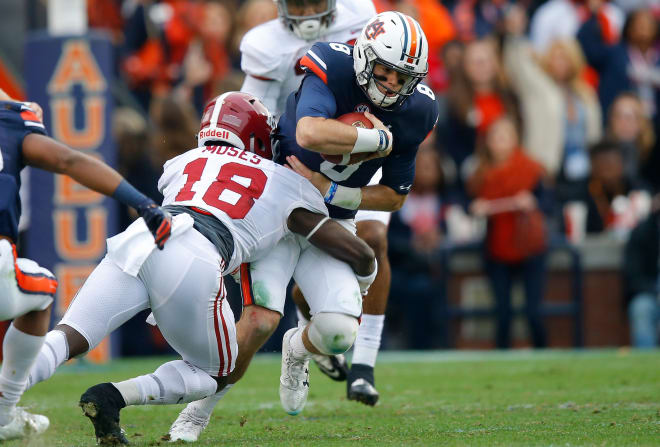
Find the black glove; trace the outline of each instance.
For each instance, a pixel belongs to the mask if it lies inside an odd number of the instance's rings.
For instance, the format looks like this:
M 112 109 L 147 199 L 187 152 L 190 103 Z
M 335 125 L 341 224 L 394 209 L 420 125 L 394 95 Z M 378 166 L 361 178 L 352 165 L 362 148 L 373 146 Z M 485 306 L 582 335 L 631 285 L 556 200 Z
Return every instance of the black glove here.
M 172 223 L 172 217 L 169 212 L 166 211 L 155 203 L 152 202 L 138 207 L 137 212 L 144 220 L 147 226 L 154 237 L 157 247 L 162 250 L 165 244 L 171 235 Z

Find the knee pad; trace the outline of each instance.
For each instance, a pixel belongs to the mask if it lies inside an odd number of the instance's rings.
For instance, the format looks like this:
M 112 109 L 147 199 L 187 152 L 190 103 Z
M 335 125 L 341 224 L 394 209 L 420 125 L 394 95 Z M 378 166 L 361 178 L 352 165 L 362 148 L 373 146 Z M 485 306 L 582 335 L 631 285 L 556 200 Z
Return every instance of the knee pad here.
M 216 393 L 217 382 L 204 371 L 189 363 L 182 360 L 177 360 L 166 363 L 160 366 L 152 375 L 159 382 L 160 400 L 158 403 L 168 404 L 173 403 L 185 403 L 195 401 Z
M 312 317 L 308 332 L 309 341 L 322 353 L 328 355 L 334 355 L 346 352 L 352 345 L 356 338 L 359 325 L 357 318 L 349 315 L 337 313 L 318 313 Z

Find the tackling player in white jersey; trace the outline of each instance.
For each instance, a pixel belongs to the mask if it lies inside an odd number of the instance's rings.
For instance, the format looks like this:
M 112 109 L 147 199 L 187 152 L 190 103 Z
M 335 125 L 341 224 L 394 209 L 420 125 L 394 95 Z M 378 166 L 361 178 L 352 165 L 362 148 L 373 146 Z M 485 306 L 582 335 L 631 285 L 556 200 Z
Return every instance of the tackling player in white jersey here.
M 164 196 L 163 208 L 173 214 L 172 235 L 164 251 L 155 250 L 151 234 L 142 220 L 136 221 L 122 233 L 108 240 L 108 254 L 88 278 L 58 325 L 50 332 L 30 374 L 30 386 L 51 376 L 65 360 L 84 353 L 99 344 L 105 336 L 142 310 L 149 308 L 164 337 L 183 359 L 162 364 L 154 373 L 115 383 L 94 385 L 81 396 L 80 405 L 93 424 L 99 444 L 128 443 L 119 426 L 119 410 L 128 405 L 187 403 L 222 391 L 236 363 L 238 349 L 234 317 L 227 301 L 223 276 L 246 262 L 254 261 L 271 250 L 281 238 L 292 237 L 293 232 L 305 236 L 303 244 L 311 243 L 331 253 L 345 268 L 348 290 L 358 296 L 376 273 L 373 252 L 368 246 L 329 218 L 321 194 L 303 177 L 258 155 L 271 155 L 272 116 L 256 98 L 244 93 L 230 92 L 212 100 L 204 111 L 198 146 L 167 162 L 158 186 Z M 309 342 L 321 352 L 329 353 L 350 348 L 357 330 L 362 301 L 330 300 L 313 304 L 320 316 L 309 327 Z M 328 347 L 324 340 L 343 340 Z M 365 276 L 362 287 L 356 274 Z

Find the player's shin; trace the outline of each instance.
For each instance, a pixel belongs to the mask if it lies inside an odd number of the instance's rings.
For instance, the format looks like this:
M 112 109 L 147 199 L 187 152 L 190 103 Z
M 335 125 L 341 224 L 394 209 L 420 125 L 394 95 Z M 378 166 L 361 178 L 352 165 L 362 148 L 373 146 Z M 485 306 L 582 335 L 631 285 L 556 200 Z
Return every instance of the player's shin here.
M 57 330 L 53 330 L 46 333 L 45 340 L 29 373 L 26 390 L 30 388 L 38 383 L 48 379 L 53 375 L 58 367 L 68 360 L 69 356 L 69 349 L 65 334 L 61 331 Z
M 6 425 L 12 420 L 15 407 L 23 393 L 30 369 L 44 342 L 45 337 L 28 334 L 19 330 L 12 324 L 5 335 L 3 343 L 3 362 L 0 371 L 0 425 Z
M 153 373 L 112 384 L 118 389 L 127 405 L 153 405 L 187 403 L 201 399 L 216 393 L 217 389 L 217 381 L 203 370 L 183 360 L 175 360 L 162 365 Z

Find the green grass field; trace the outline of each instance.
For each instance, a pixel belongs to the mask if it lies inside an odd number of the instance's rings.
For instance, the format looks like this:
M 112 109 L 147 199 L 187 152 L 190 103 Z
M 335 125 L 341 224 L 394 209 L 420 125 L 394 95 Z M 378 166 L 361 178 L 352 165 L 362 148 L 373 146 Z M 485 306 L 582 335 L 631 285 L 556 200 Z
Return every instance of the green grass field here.
M 596 445 L 601 446 L 660 445 L 660 352 L 645 353 L 624 351 L 549 351 L 543 352 L 513 351 L 507 353 L 487 352 L 382 353 L 379 359 L 377 382 L 382 401 L 373 409 L 345 399 L 345 385 L 330 381 L 312 365 L 311 388 L 307 406 L 300 416 L 289 416 L 280 409 L 278 394 L 279 356 L 263 355 L 256 358 L 244 379 L 220 402 L 198 446 L 334 446 L 367 445 L 381 446 L 462 445 Z M 77 406 L 79 396 L 88 386 L 105 381 L 116 381 L 153 371 L 164 359 L 118 360 L 106 366 L 71 365 L 65 367 L 49 381 L 39 385 L 25 394 L 21 404 L 50 417 L 51 427 L 45 435 L 28 440 L 7 442 L 6 446 L 94 446 L 93 427 Z M 122 423 L 132 444 L 138 446 L 172 445 L 160 439 L 183 406 L 135 406 L 122 411 Z

